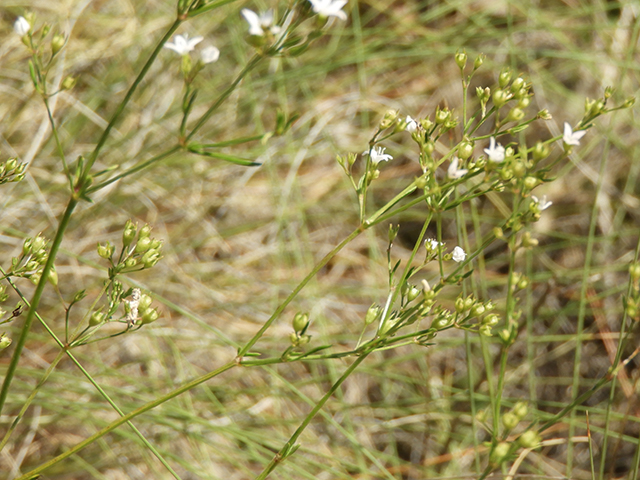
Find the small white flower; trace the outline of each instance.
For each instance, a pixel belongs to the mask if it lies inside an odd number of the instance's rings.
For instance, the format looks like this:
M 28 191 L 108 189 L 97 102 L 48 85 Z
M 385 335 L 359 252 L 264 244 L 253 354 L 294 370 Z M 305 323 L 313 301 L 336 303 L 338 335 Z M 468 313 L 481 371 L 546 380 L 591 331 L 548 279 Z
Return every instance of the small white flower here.
M 204 64 L 207 64 L 215 62 L 219 59 L 220 53 L 219 49 L 214 46 L 209 46 L 202 49 L 200 53 L 201 59 Z
M 452 254 L 452 258 L 455 262 L 459 263 L 465 260 L 466 256 L 466 252 L 459 246 L 456 246 L 453 251 Z
M 457 156 L 454 156 L 451 162 L 447 171 L 448 177 L 452 179 L 458 179 L 462 177 L 468 173 L 468 169 L 458 169 L 459 159 Z
M 405 120 L 406 124 L 405 130 L 410 133 L 412 133 L 416 131 L 418 126 L 417 122 L 410 116 L 407 116 Z
M 378 164 L 382 161 L 388 161 L 394 158 L 389 154 L 384 154 L 385 148 L 383 147 L 374 147 L 369 151 L 363 152 L 363 155 L 370 155 L 371 161 L 374 165 Z
M 14 32 L 21 37 L 25 36 L 29 32 L 31 28 L 29 23 L 23 16 L 19 16 L 15 21 L 13 25 Z
M 495 138 L 491 136 L 490 142 L 490 146 L 488 149 L 484 149 L 484 151 L 487 155 L 490 162 L 499 163 L 505 160 L 505 151 L 504 147 L 500 144 L 496 144 Z
M 270 9 L 259 15 L 253 11 L 246 8 L 240 11 L 242 15 L 249 24 L 249 34 L 255 36 L 262 36 L 265 34 L 265 30 L 269 30 L 274 36 L 280 33 L 282 27 L 273 24 L 274 12 Z
M 429 252 L 433 252 L 437 251 L 439 247 L 443 247 L 446 245 L 442 242 L 438 242 L 436 239 L 430 238 L 425 240 L 425 247 Z
M 578 146 L 580 143 L 580 139 L 588 132 L 585 130 L 579 130 L 575 132 L 572 131 L 572 127 L 569 123 L 565 122 L 564 125 L 564 129 L 563 140 L 565 144 L 570 145 Z
M 543 195 L 541 199 L 539 199 L 535 196 L 532 195 L 532 200 L 537 204 L 540 211 L 544 211 L 545 210 L 553 204 L 553 202 L 551 201 L 547 201 L 547 196 Z
M 172 50 L 181 55 L 185 55 L 194 50 L 196 45 L 202 41 L 203 37 L 199 36 L 189 39 L 188 34 L 185 33 L 184 35 L 175 35 L 173 43 L 169 42 L 165 42 L 164 48 L 168 48 Z
M 347 19 L 347 14 L 341 10 L 347 4 L 347 0 L 309 0 L 312 5 L 313 11 L 323 17 L 335 16 L 343 20 Z

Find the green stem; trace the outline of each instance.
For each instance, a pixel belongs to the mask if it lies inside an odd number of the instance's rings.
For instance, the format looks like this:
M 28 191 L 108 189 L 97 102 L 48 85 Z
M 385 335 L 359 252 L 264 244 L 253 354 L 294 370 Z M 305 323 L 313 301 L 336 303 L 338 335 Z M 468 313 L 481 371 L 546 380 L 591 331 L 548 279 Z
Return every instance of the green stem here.
M 307 416 L 302 423 L 291 436 L 289 440 L 275 456 L 267 466 L 263 470 L 256 480 L 264 480 L 290 452 L 298 438 L 310 423 L 315 416 L 322 408 L 328 400 L 342 384 L 368 356 L 369 352 L 367 352 L 358 357 L 345 371 L 342 375 L 332 386 Z
M 170 400 L 220 374 L 238 365 L 235 361 L 231 361 L 215 370 L 195 379 L 180 387 L 150 402 L 123 416 L 63 453 L 25 474 L 14 480 L 28 480 L 63 460 L 75 454 L 100 438 L 139 415 L 148 411 Z
M 0 391 L 0 412 L 1 412 L 7 397 L 10 385 L 15 374 L 21 353 L 24 347 L 32 324 L 51 270 L 61 243 L 73 212 L 78 202 L 78 201 L 71 197 L 59 225 L 40 279 L 35 290 L 29 309 L 12 357 Z
M 118 106 L 107 126 L 99 139 L 84 168 L 83 175 L 88 174 L 96 160 L 102 148 L 106 142 L 112 129 L 115 125 L 137 88 L 140 84 L 165 44 L 179 27 L 184 20 L 177 18 L 157 45 L 135 80 Z

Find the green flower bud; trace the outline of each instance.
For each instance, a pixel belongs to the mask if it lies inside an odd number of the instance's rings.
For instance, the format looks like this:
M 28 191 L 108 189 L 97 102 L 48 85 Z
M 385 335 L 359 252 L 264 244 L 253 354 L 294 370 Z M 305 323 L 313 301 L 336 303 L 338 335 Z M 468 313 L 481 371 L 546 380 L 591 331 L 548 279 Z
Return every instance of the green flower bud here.
M 458 297 L 455 302 L 455 308 L 456 312 L 461 313 L 463 313 L 465 310 L 465 303 L 463 298 L 462 297 Z
M 302 346 L 308 343 L 309 343 L 311 337 L 308 335 L 301 335 L 298 341 L 298 346 Z
M 506 167 L 500 170 L 499 174 L 502 181 L 508 181 L 512 178 L 514 174 L 513 169 Z
M 510 343 L 511 339 L 511 334 L 510 330 L 506 329 L 504 329 L 499 332 L 499 336 L 504 343 Z
M 140 321 L 141 324 L 143 325 L 151 323 L 155 321 L 159 318 L 159 314 L 157 310 L 154 308 L 150 308 L 152 309 L 147 309 L 142 315 Z
M 502 415 L 502 422 L 506 430 L 512 430 L 519 424 L 520 420 L 514 413 L 508 412 Z
M 506 122 L 513 121 L 519 121 L 525 116 L 525 112 L 521 109 L 517 107 L 513 108 L 513 110 L 512 108 L 506 118 Z
M 491 91 L 489 87 L 485 87 L 484 89 L 481 87 L 476 87 L 476 92 L 477 96 L 481 102 L 487 102 L 491 95 Z
M 441 124 L 445 122 L 449 119 L 451 113 L 448 109 L 444 109 L 442 110 L 438 107 L 436 111 L 435 118 L 435 123 L 437 124 Z
M 366 314 L 365 319 L 365 325 L 369 325 L 378 319 L 378 318 L 380 314 L 381 310 L 380 306 L 376 304 L 372 304 L 369 308 Z
M 472 143 L 468 142 L 465 141 L 460 144 L 458 148 L 457 153 L 458 157 L 462 160 L 467 160 L 473 154 L 474 148 Z
M 552 119 L 552 115 L 550 113 L 547 109 L 542 109 L 544 110 L 540 110 L 537 115 L 537 118 L 545 120 L 549 120 Z
M 135 224 L 130 220 L 128 220 L 124 227 L 123 234 L 123 243 L 124 247 L 128 247 L 134 240 L 137 233 L 137 228 Z
M 142 264 L 143 264 L 144 268 L 151 268 L 156 265 L 161 258 L 162 258 L 160 252 L 154 249 L 151 249 L 145 252 L 141 260 Z
M 0 337 L 0 350 L 6 349 L 7 348 L 11 345 L 12 341 L 10 337 L 3 333 Z
M 500 88 L 505 88 L 509 83 L 512 77 L 512 73 L 510 69 L 509 68 L 505 68 L 500 73 L 498 81 Z
M 293 346 L 297 346 L 299 341 L 298 336 L 296 333 L 291 333 L 289 336 L 290 341 Z
M 474 62 L 474 70 L 475 70 L 481 67 L 484 61 L 485 56 L 483 54 L 479 54 L 481 55 L 477 56 Z
M 144 313 L 150 306 L 152 302 L 152 298 L 148 295 L 146 294 L 142 294 L 139 301 L 138 305 L 138 309 L 139 313 Z
M 115 246 L 111 245 L 108 241 L 105 245 L 97 244 L 97 252 L 100 257 L 109 260 L 111 259 L 113 254 L 115 250 Z
M 531 449 L 536 448 L 540 446 L 541 440 L 540 436 L 536 431 L 530 430 L 525 432 L 518 438 L 518 442 L 522 447 Z
M 515 406 L 513 408 L 513 413 L 520 419 L 524 418 L 527 414 L 528 412 L 528 408 L 526 403 L 524 402 L 517 402 Z
M 528 96 L 523 96 L 515 95 L 517 96 L 515 97 L 519 99 L 518 105 L 517 105 L 520 109 L 524 109 L 528 107 L 529 106 L 531 102 L 531 98 Z
M 531 176 L 529 176 L 524 179 L 524 186 L 527 190 L 531 190 L 537 186 L 539 182 L 540 181 L 536 178 Z
M 32 246 L 33 240 L 32 238 L 27 238 L 24 242 L 23 244 L 22 253 L 25 257 L 26 256 L 30 254 L 32 250 Z
M 47 280 L 51 283 L 54 287 L 58 285 L 58 276 L 57 271 L 56 271 L 54 266 L 53 265 L 49 271 Z
M 435 142 L 434 144 L 433 140 L 428 140 L 424 145 L 424 151 L 428 154 L 426 155 L 431 155 L 435 150 Z
M 515 94 L 517 92 L 521 90 L 525 84 L 524 80 L 520 77 L 517 77 L 512 83 L 510 88 L 511 92 Z
M 380 123 L 380 129 L 384 129 L 388 128 L 394 124 L 398 118 L 399 112 L 396 110 L 388 110 L 385 114 L 381 122 Z
M 543 142 L 538 142 L 535 146 L 532 151 L 533 159 L 537 162 L 547 157 L 550 153 L 548 145 L 541 143 Z
M 527 168 L 523 161 L 516 161 L 512 166 L 513 172 L 515 177 L 518 178 L 522 178 L 527 172 Z
M 148 224 L 145 224 L 140 230 L 139 235 L 139 239 L 145 238 L 149 237 L 152 229 Z
M 636 98 L 634 97 L 630 97 L 623 103 L 622 107 L 624 108 L 628 108 L 632 107 L 635 103 L 636 102 Z
M 409 302 L 413 301 L 414 300 L 420 295 L 421 291 L 420 289 L 419 289 L 415 286 L 411 286 L 408 291 L 407 294 L 407 298 Z
M 161 240 L 156 239 L 152 239 L 151 244 L 151 248 L 154 249 L 158 250 L 162 247 L 163 243 Z
M 299 333 L 305 331 L 308 326 L 309 322 L 309 317 L 307 313 L 298 312 L 294 317 L 292 323 L 293 328 L 295 332 Z
M 127 268 L 131 268 L 137 265 L 137 260 L 133 258 L 130 258 L 125 261 L 125 267 Z
M 464 52 L 460 52 L 456 53 L 455 57 L 455 61 L 459 68 L 462 70 L 465 68 L 467 60 L 467 54 L 463 51 Z
M 34 239 L 33 240 L 31 245 L 33 253 L 34 252 L 38 252 L 43 249 L 46 245 L 46 239 L 39 234 L 38 234 L 36 238 Z
M 148 251 L 151 247 L 151 239 L 147 236 L 139 236 L 139 240 L 136 244 L 135 251 L 135 253 L 143 253 Z M 140 233 L 141 235 L 142 233 L 142 229 Z
M 510 444 L 506 442 L 500 442 L 494 448 L 490 455 L 490 459 L 491 463 L 498 465 L 503 463 L 507 458 L 509 454 L 510 450 Z
M 629 274 L 632 279 L 632 280 L 637 281 L 640 279 L 640 263 L 635 262 L 637 263 L 632 263 L 629 267 Z
M 105 319 L 105 315 L 103 312 L 99 311 L 94 311 L 96 312 L 93 312 L 89 320 L 89 325 L 91 326 L 95 326 L 99 325 L 103 323 Z
M 491 326 L 487 325 L 481 325 L 478 330 L 478 333 L 483 336 L 487 337 L 491 337 L 492 335 L 492 331 Z
M 471 310 L 474 306 L 476 302 L 475 303 L 475 299 L 471 296 L 469 296 L 464 299 L 464 310 L 467 311 Z
M 77 82 L 77 79 L 71 76 L 66 76 L 68 77 L 65 77 L 61 84 L 61 90 L 70 90 L 74 87 Z
M 17 165 L 17 160 L 14 158 L 9 158 L 5 163 L 5 168 L 7 172 L 9 172 L 15 169 Z
M 492 327 L 498 324 L 499 323 L 499 319 L 498 315 L 494 314 L 489 314 L 491 315 L 487 315 L 482 321 L 482 324 L 487 326 Z
M 51 43 L 52 55 L 55 55 L 62 49 L 66 42 L 64 35 L 60 34 L 55 34 L 52 39 Z
M 503 90 L 496 90 L 495 92 L 494 90 L 492 97 L 494 105 L 498 108 L 502 107 L 504 104 L 508 102 L 512 95 L 507 93 Z
M 537 239 L 532 237 L 530 232 L 525 232 L 522 239 L 522 246 L 525 248 L 530 248 L 535 247 L 540 243 Z
M 481 315 L 485 312 L 485 308 L 484 305 L 480 304 L 476 304 L 472 309 L 471 311 L 471 315 L 475 317 L 477 317 Z

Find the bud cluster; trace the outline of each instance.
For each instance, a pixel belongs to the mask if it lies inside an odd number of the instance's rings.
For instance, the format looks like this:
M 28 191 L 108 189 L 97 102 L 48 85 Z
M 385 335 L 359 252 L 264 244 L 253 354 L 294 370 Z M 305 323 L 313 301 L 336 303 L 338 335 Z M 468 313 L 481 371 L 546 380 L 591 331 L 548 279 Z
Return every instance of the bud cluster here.
M 12 265 L 9 275 L 17 277 L 28 278 L 36 285 L 40 279 L 48 256 L 48 241 L 40 233 L 34 238 L 28 238 L 24 241 L 21 254 L 19 257 L 12 258 Z M 48 279 L 53 285 L 57 285 L 57 274 L 54 267 L 50 270 Z
M 302 346 L 306 344 L 310 341 L 310 336 L 305 333 L 309 325 L 309 316 L 307 313 L 299 312 L 293 317 L 292 324 L 294 331 L 290 336 L 290 339 L 292 347 L 297 347 Z
M 97 252 L 99 256 L 109 261 L 112 267 L 112 274 L 127 273 L 153 268 L 161 258 L 162 241 L 154 238 L 150 238 L 151 227 L 147 224 L 138 230 L 137 226 L 129 219 L 124 227 L 122 239 L 123 247 L 117 260 L 114 260 L 115 246 L 109 242 L 97 245 Z
M 24 177 L 26 169 L 27 164 L 22 162 L 18 162 L 16 158 L 9 158 L 5 163 L 0 165 L 0 185 L 10 182 L 16 182 L 21 181 Z

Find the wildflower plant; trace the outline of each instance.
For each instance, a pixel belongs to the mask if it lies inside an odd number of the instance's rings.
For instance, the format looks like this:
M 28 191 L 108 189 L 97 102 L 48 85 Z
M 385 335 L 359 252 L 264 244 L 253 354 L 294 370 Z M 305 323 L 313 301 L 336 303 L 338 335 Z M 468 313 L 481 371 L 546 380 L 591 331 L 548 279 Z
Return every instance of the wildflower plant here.
M 469 66 L 467 54 L 460 50 L 452 60 L 460 71 L 462 101 L 457 109 L 442 104 L 426 115 L 389 109 L 355 152 L 345 152 L 335 158 L 348 180 L 357 217 L 352 232 L 323 257 L 250 336 L 236 346 L 231 360 L 221 365 L 207 366 L 207 370 L 125 413 L 86 370 L 74 352 L 88 345 L 143 335 L 163 320 L 153 293 L 139 286 L 135 276 L 156 268 L 167 250 L 161 236 L 152 236 L 152 225 L 127 221 L 121 231 L 96 245 L 94 254 L 103 283 L 98 291 L 78 290 L 59 276 L 55 265 L 77 210 L 99 201 L 105 189 L 174 156 L 221 160 L 239 168 L 261 166 L 256 160 L 228 152 L 227 148 L 260 141 L 263 145 L 290 131 L 298 115 L 277 111 L 273 128 L 265 133 L 211 141 L 210 126 L 220 107 L 264 61 L 298 58 L 332 26 L 328 19 L 348 20 L 345 0 L 315 0 L 292 2 L 285 11 L 241 9 L 250 57 L 210 104 L 200 103 L 200 91 L 207 88 L 203 73 L 226 55 L 207 37 L 182 33 L 188 19 L 215 11 L 226 2 L 178 0 L 175 20 L 160 39 L 88 152 L 69 162 L 69 145 L 62 140 L 61 125 L 50 107 L 51 97 L 73 88 L 77 79 L 68 75 L 56 86 L 50 75 L 70 39 L 29 15 L 16 18 L 13 28 L 31 56 L 25 67 L 48 116 L 69 200 L 54 232 L 24 239 L 21 251 L 1 273 L 0 302 L 8 301 L 8 290 L 21 299 L 12 312 L 0 311 L 0 326 L 25 316 L 17 338 L 0 334 L 0 352 L 12 352 L 0 394 L 0 411 L 5 405 L 35 319 L 39 321 L 59 350 L 0 442 L 0 449 L 8 444 L 34 398 L 62 359 L 69 357 L 118 417 L 81 441 L 17 478 L 34 478 L 125 424 L 173 477 L 178 478 L 173 457 L 164 456 L 131 420 L 230 370 L 322 361 L 344 362 L 345 367 L 303 417 L 287 441 L 266 449 L 273 458 L 257 468 L 255 479 L 264 479 L 299 452 L 302 434 L 345 381 L 367 361 L 395 348 L 431 348 L 453 331 L 480 344 L 488 371 L 493 368 L 490 346 L 499 347 L 497 382 L 491 376 L 486 409 L 474 413 L 474 428 L 484 431 L 486 441 L 479 478 L 485 478 L 508 465 L 522 452 L 542 445 L 547 431 L 614 377 L 623 363 L 621 340 L 613 367 L 590 390 L 551 417 L 533 417 L 527 402 L 507 402 L 503 397 L 508 354 L 523 332 L 523 301 L 530 292 L 532 281 L 522 267 L 521 257 L 539 246 L 533 226 L 545 215 L 552 214 L 555 205 L 539 187 L 553 181 L 554 168 L 568 158 L 600 116 L 633 105 L 632 98 L 617 107 L 607 107 L 613 92 L 607 89 L 600 100 L 587 100 L 582 119 L 564 119 L 563 135 L 541 137 L 528 134 L 552 116 L 545 109 L 533 111 L 534 84 L 526 75 L 504 68 L 495 74 L 496 83 L 470 88 L 487 59 L 479 54 Z M 287 316 L 302 289 L 333 261 L 340 251 L 365 232 L 381 232 L 386 236 L 385 290 L 359 318 L 359 336 L 326 345 L 313 331 L 315 318 L 312 308 Z M 111 145 L 111 133 L 124 115 L 155 60 L 161 57 L 180 73 L 183 94 L 179 105 L 180 121 L 163 151 L 131 165 L 98 166 Z M 481 279 L 475 270 L 489 248 L 500 244 L 509 253 L 505 288 L 477 288 Z M 465 216 L 475 203 L 485 198 L 500 199 L 504 217 L 494 225 L 473 225 L 473 240 Z M 637 259 L 629 269 L 629 288 L 623 300 L 626 314 L 633 321 L 621 335 L 626 342 L 640 315 L 639 270 Z M 397 189 L 389 200 L 381 194 L 382 173 L 392 170 L 402 157 L 408 158 L 415 174 Z M 422 223 L 408 255 L 399 255 L 396 245 L 403 229 L 402 214 L 413 211 Z M 23 180 L 28 164 L 11 157 L 0 168 L 0 185 Z M 277 354 L 265 354 L 260 344 L 282 318 L 289 318 L 286 336 L 276 338 Z M 40 313 L 46 284 L 52 285 L 59 299 L 58 322 Z M 29 299 L 18 283 L 26 279 L 36 287 Z M 397 148 L 403 143 L 411 145 L 410 154 Z

